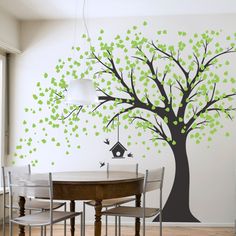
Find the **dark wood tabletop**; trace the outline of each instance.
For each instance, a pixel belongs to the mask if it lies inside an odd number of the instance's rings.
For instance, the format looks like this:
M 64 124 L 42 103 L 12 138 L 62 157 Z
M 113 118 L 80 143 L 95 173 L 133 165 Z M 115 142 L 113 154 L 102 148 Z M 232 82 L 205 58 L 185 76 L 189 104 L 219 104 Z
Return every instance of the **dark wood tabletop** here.
M 81 171 L 77 172 L 58 172 L 52 174 L 53 184 L 53 193 L 54 199 L 59 200 L 70 200 L 70 210 L 75 212 L 75 200 L 93 200 L 96 202 L 95 207 L 95 220 L 94 227 L 95 225 L 94 236 L 101 236 L 101 220 L 102 200 L 105 199 L 124 197 L 135 195 L 136 197 L 136 207 L 140 206 L 140 200 L 143 187 L 143 183 L 144 175 L 131 172 L 117 171 L 112 172 L 100 171 Z M 135 235 L 139 236 L 140 226 L 140 219 L 136 219 Z M 71 235 L 74 236 L 74 226 L 75 224 L 74 219 L 71 222 Z M 22 206 L 23 202 L 20 204 L 21 210 L 21 214 L 24 214 L 24 206 Z M 22 229 L 21 230 L 19 236 L 23 236 L 25 235 Z M 21 201 L 25 201 L 22 198 Z

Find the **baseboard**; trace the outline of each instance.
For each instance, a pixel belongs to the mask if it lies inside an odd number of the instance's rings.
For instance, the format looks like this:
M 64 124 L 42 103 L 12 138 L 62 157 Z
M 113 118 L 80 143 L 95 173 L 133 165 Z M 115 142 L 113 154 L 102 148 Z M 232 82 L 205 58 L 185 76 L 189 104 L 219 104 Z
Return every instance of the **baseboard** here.
M 163 222 L 164 227 L 165 226 L 172 227 L 230 227 L 230 228 L 234 227 L 234 223 L 210 223 L 212 222 L 208 223 L 206 222 L 196 223 L 180 222 L 173 222 L 175 223 L 169 222 Z M 152 225 L 156 224 L 153 222 L 148 223 L 151 225 Z
M 163 222 L 163 226 L 170 227 L 222 227 L 231 228 L 235 227 L 234 222 L 232 223 L 191 223 L 183 222 L 185 223 L 179 222 Z M 122 222 L 122 226 L 134 226 L 134 222 Z M 146 222 L 146 226 L 156 226 L 159 225 L 155 222 Z M 86 225 L 94 225 L 94 222 L 90 221 L 86 221 Z M 113 226 L 114 224 L 114 222 L 109 222 L 109 225 Z

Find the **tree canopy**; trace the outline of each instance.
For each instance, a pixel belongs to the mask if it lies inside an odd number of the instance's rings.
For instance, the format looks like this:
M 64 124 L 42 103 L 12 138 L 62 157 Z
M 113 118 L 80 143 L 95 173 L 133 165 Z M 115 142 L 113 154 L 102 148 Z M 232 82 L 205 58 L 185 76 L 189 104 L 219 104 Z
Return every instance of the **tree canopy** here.
M 32 121 L 26 118 L 23 122 L 25 134 L 19 141 L 16 147 L 15 157 L 23 158 L 37 151 L 38 143 L 44 144 L 50 142 L 54 143 L 58 147 L 62 146 L 56 137 L 50 136 L 50 129 L 64 129 L 64 138 L 67 144 L 65 153 L 70 155 L 70 138 L 80 138 L 81 133 L 88 135 L 88 125 L 93 127 L 95 137 L 104 132 L 111 132 L 117 127 L 119 115 L 120 124 L 126 129 L 130 129 L 130 124 L 139 129 L 138 136 L 142 136 L 143 131 L 149 131 L 151 142 L 143 142 L 149 149 L 151 145 L 158 147 L 160 143 L 176 146 L 178 141 L 174 139 L 172 130 L 177 130 L 184 136 L 194 139 L 197 144 L 205 139 L 211 141 L 214 134 L 223 126 L 220 118 L 233 119 L 236 107 L 232 101 L 236 93 L 236 78 L 230 74 L 230 55 L 236 51 L 235 41 L 236 33 L 225 37 L 221 31 L 210 30 L 200 33 L 189 35 L 185 32 L 180 31 L 172 41 L 166 30 L 159 30 L 149 38 L 139 28 L 148 27 L 145 21 L 141 27 L 134 26 L 121 35 L 117 35 L 113 40 L 105 41 L 105 31 L 101 29 L 94 45 L 86 35 L 82 35 L 83 40 L 87 41 L 88 50 L 74 46 L 72 56 L 64 59 L 59 59 L 55 67 L 55 72 L 51 75 L 44 73 L 44 78 L 36 83 L 37 91 L 32 95 L 36 106 L 24 108 L 28 116 L 38 117 Z M 100 103 L 88 106 L 64 105 L 65 98 L 69 80 L 92 78 L 97 89 Z M 102 124 L 102 128 L 98 125 L 89 123 L 89 117 L 99 117 Z M 128 146 L 132 145 L 135 140 L 128 134 Z M 78 141 L 77 149 L 81 146 Z M 230 134 L 225 132 L 226 137 Z M 39 130 L 42 135 L 38 135 Z M 37 164 L 37 161 L 31 164 Z

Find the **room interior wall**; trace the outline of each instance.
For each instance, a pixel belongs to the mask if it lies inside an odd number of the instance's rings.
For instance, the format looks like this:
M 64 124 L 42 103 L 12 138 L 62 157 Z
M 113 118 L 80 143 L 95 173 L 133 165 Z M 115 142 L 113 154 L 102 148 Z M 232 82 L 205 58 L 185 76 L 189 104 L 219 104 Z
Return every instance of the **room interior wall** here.
M 20 48 L 20 41 L 19 37 L 20 33 L 20 25 L 19 21 L 12 16 L 0 9 L 0 47 L 2 47 L 6 50 L 7 48 L 7 51 L 17 50 L 17 52 Z
M 31 116 L 25 113 L 25 107 L 37 107 L 32 97 L 36 89 L 36 83 L 40 81 L 48 87 L 48 83 L 43 78 L 45 73 L 54 74 L 56 65 L 59 59 L 75 57 L 70 47 L 75 44 L 84 47 L 88 47 L 79 36 L 86 31 L 80 20 L 77 25 L 77 36 L 74 31 L 75 21 L 32 21 L 21 23 L 21 33 L 22 53 L 13 57 L 11 61 L 11 83 L 10 94 L 11 98 L 10 137 L 10 154 L 8 158 L 9 164 L 14 163 L 18 165 L 31 163 L 36 166 L 32 170 L 41 172 L 71 170 L 100 170 L 100 162 L 123 163 L 139 163 L 140 171 L 150 168 L 164 165 L 166 169 L 164 187 L 164 203 L 170 192 L 174 178 L 175 166 L 172 151 L 164 146 L 159 154 L 154 146 L 147 150 L 141 145 L 136 145 L 129 147 L 134 157 L 117 160 L 112 159 L 108 148 L 103 141 L 108 138 L 112 142 L 116 141 L 116 132 L 108 133 L 101 132 L 100 136 L 94 136 L 91 131 L 88 135 L 80 134 L 79 141 L 70 139 L 71 151 L 67 156 L 63 147 L 68 144 L 62 142 L 60 147 L 55 147 L 49 144 L 36 143 L 37 150 L 32 154 L 25 151 L 26 157 L 15 157 L 16 147 L 19 143 L 19 139 L 25 138 L 23 120 L 31 121 L 39 119 L 42 113 L 35 116 Z M 197 145 L 193 140 L 188 140 L 187 152 L 189 156 L 190 174 L 190 206 L 193 214 L 198 217 L 202 224 L 216 225 L 232 225 L 235 218 L 235 159 L 234 150 L 236 134 L 235 122 L 227 121 L 222 118 L 225 129 L 218 132 L 211 143 L 203 142 Z M 91 19 L 87 21 L 92 44 L 96 44 L 100 29 L 104 29 L 104 39 L 110 41 L 118 34 L 123 34 L 134 25 L 142 25 L 143 20 L 149 22 L 144 32 L 150 39 L 158 37 L 156 31 L 164 29 L 168 30 L 168 43 L 175 42 L 179 31 L 184 31 L 191 35 L 197 32 L 202 32 L 206 30 L 222 30 L 223 35 L 233 34 L 236 15 L 199 15 L 195 16 L 179 16 L 115 18 L 111 19 Z M 134 127 L 130 126 L 128 130 L 121 129 L 123 143 L 127 143 L 129 134 L 139 142 L 139 138 Z M 50 130 L 49 137 L 63 138 L 63 130 Z M 99 125 L 100 119 L 92 118 L 87 121 L 91 126 L 95 124 Z M 93 222 L 93 210 L 88 208 L 88 221 Z M 231 54 L 230 60 L 235 69 L 236 56 Z M 228 138 L 224 135 L 227 130 L 232 134 Z M 235 76 L 235 72 L 231 66 L 230 72 Z M 36 131 L 38 136 L 42 135 L 41 131 Z M 81 149 L 72 148 L 79 145 Z M 90 132 L 91 127 L 87 126 Z M 81 209 L 81 204 L 77 207 Z

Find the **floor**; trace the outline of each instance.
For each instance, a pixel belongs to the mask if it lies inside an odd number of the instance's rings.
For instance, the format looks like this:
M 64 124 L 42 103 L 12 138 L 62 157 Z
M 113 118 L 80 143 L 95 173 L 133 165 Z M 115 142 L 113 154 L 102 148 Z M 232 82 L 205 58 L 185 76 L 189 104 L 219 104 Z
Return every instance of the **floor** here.
M 195 227 L 197 228 L 191 227 L 164 227 L 163 230 L 163 236 L 234 236 L 234 229 L 232 228 L 205 228 Z M 146 231 L 146 235 L 149 236 L 157 236 L 159 235 L 158 228 L 156 227 L 147 227 Z M 122 227 L 122 236 L 133 236 L 134 234 L 134 228 L 132 227 Z M 63 236 L 63 227 L 59 225 L 55 225 L 54 228 L 54 235 L 59 236 Z M 86 236 L 93 236 L 93 226 L 87 226 L 86 229 Z M 114 234 L 114 227 L 110 226 L 108 230 L 108 236 L 113 236 Z M 36 236 L 40 235 L 39 233 L 39 229 L 33 229 L 32 234 L 32 236 Z M 14 232 L 14 236 L 18 236 L 18 230 L 15 226 Z M 76 227 L 76 232 L 78 232 L 78 234 L 75 235 L 79 235 L 79 231 L 79 227 Z M 69 236 L 69 230 L 67 234 Z M 7 234 L 5 235 L 8 235 L 8 231 Z

